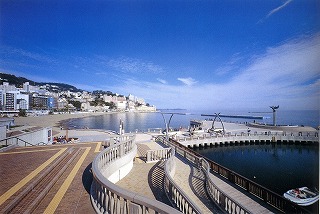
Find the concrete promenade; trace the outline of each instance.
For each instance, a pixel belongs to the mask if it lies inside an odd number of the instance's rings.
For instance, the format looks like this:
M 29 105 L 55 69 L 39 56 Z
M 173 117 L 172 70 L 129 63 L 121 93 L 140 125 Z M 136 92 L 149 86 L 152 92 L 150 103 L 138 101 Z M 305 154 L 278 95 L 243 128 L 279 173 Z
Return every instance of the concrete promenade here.
M 0 210 L 5 213 L 8 207 L 12 206 L 22 193 L 26 189 L 42 176 L 51 171 L 50 168 L 61 157 L 76 150 L 78 152 L 74 159 L 70 160 L 68 165 L 45 196 L 34 209 L 32 213 L 94 213 L 90 200 L 90 188 L 92 180 L 91 163 L 97 155 L 103 148 L 102 143 L 110 138 L 111 132 L 103 132 L 96 130 L 69 130 L 68 133 L 69 138 L 78 138 L 77 143 L 27 147 L 16 147 L 0 153 Z M 146 154 L 147 150 L 154 150 L 163 148 L 163 145 L 159 144 L 154 141 L 156 133 L 136 134 L 136 143 L 138 147 L 138 152 L 134 162 L 133 168 L 128 175 L 117 183 L 120 187 L 137 193 L 147 197 L 161 201 L 169 205 L 171 205 L 163 190 L 164 174 L 164 163 L 161 161 L 153 163 L 146 163 Z M 176 155 L 176 173 L 173 179 L 183 190 L 201 209 L 203 213 L 219 213 L 219 211 L 211 201 L 208 196 L 204 187 L 204 176 L 193 164 Z M 256 202 L 223 179 L 212 174 L 212 178 L 217 186 L 222 189 L 249 210 L 255 213 L 269 213 L 273 212 L 264 207 L 260 203 Z M 227 131 L 246 131 L 247 127 L 243 125 L 231 124 L 226 126 Z
M 90 190 L 92 179 L 91 166 L 92 162 L 99 152 L 103 150 L 102 142 L 110 137 L 110 133 L 88 130 L 72 130 L 68 133 L 70 138 L 75 137 L 80 139 L 76 143 L 48 145 L 47 146 L 15 147 L 0 153 L 0 213 L 22 213 L 22 210 L 26 210 L 31 203 L 20 199 L 24 192 L 31 186 L 41 184 L 45 190 L 53 179 L 57 179 L 44 197 L 33 209 L 32 213 L 77 213 L 84 214 L 95 213 L 90 200 Z M 64 166 L 59 166 L 59 159 L 74 151 L 78 151 L 74 159 L 69 161 L 65 170 L 60 169 Z M 61 176 L 50 175 L 50 171 L 57 168 L 61 172 Z M 10 211 L 9 207 L 13 206 L 14 202 L 18 204 Z M 28 193 L 25 198 L 35 199 Z M 37 192 L 38 196 L 45 192 Z M 48 180 L 43 184 L 41 180 Z

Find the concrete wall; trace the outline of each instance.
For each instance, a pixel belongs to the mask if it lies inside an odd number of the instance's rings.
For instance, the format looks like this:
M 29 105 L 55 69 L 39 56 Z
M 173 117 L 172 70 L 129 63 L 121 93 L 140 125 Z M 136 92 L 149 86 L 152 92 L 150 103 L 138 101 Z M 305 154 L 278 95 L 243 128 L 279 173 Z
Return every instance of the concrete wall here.
M 0 140 L 7 138 L 6 137 L 6 132 L 7 128 L 6 125 L 0 125 Z
M 43 145 L 52 144 L 53 139 L 52 136 L 52 129 L 51 127 L 47 127 L 37 130 L 28 132 L 8 138 L 2 139 L 0 142 L 1 145 L 13 145 L 26 146 L 39 145 Z

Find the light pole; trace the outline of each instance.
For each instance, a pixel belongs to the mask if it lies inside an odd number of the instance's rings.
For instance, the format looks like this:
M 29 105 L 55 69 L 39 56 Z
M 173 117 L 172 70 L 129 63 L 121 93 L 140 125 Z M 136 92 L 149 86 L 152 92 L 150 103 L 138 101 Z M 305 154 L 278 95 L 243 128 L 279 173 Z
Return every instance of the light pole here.
M 276 126 L 276 109 L 280 108 L 279 107 L 279 105 L 277 106 L 270 106 L 270 107 L 273 111 L 273 126 Z
M 169 141 L 168 130 L 169 132 L 170 123 L 173 116 L 174 115 L 185 115 L 185 113 L 168 113 L 160 112 L 163 118 L 165 124 L 166 130 L 166 140 Z M 167 114 L 171 115 L 170 116 L 169 122 L 167 123 L 165 116 L 163 115 Z

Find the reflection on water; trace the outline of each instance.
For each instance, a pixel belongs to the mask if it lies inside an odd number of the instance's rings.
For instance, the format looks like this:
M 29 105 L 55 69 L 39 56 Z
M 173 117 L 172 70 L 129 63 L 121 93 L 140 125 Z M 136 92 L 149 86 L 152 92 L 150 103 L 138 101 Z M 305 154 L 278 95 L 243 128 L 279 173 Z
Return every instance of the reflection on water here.
M 221 146 L 202 148 L 194 148 L 195 151 L 212 160 L 230 169 L 281 195 L 288 190 L 293 188 L 306 186 L 310 188 L 317 188 L 319 191 L 319 147 L 314 145 L 296 145 L 274 144 L 265 144 L 261 145 L 250 145 L 228 146 Z M 316 204 L 311 210 L 317 209 Z
M 164 121 L 160 113 L 135 113 L 127 112 L 124 113 L 109 114 L 98 116 L 74 119 L 71 119 L 62 123 L 65 127 L 74 128 L 85 128 L 83 127 L 94 129 L 104 129 L 108 130 L 119 131 L 119 124 L 120 118 L 124 123 L 124 127 L 126 132 L 133 132 L 137 130 L 141 131 L 145 131 L 150 128 L 160 128 L 165 129 Z M 188 128 L 191 119 L 204 119 L 199 115 L 174 115 L 172 120 L 170 126 L 175 128 L 179 127 L 183 127 Z M 167 121 L 169 120 L 169 116 L 165 114 Z

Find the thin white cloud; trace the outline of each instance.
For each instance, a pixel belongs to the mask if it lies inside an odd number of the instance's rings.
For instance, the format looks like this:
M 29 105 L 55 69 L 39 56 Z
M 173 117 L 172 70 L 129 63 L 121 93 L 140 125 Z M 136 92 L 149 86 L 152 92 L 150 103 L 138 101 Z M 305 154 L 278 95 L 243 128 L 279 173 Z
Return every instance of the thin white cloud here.
M 111 59 L 107 62 L 108 67 L 109 65 L 110 67 L 123 72 L 135 73 L 140 72 L 153 73 L 155 74 L 163 72 L 164 70 L 163 68 L 153 63 L 148 61 L 144 61 L 140 59 L 131 58 L 127 57 L 119 57 L 121 58 Z
M 167 84 L 167 81 L 163 79 L 157 78 L 158 81 L 163 84 Z
M 187 78 L 176 78 L 183 83 L 188 86 L 191 86 L 197 83 L 198 82 L 193 79 L 194 78 L 189 77 Z
M 284 8 L 290 4 L 288 3 L 290 3 L 294 0 L 287 0 L 287 1 L 283 3 L 283 4 L 276 8 L 270 11 L 263 19 L 259 20 L 258 24 L 259 23 L 262 23 L 263 22 L 271 16 Z
M 320 34 L 308 37 L 303 37 L 289 41 L 278 46 L 268 48 L 265 53 L 254 57 L 249 61 L 249 65 L 239 70 L 237 76 L 234 76 L 229 82 L 217 84 L 212 83 L 208 84 L 194 84 L 195 80 L 191 78 L 180 78 L 178 79 L 186 85 L 177 85 L 163 84 L 159 82 L 131 81 L 125 82 L 113 90 L 125 94 L 132 93 L 138 96 L 143 97 L 150 103 L 155 105 L 159 108 L 163 108 L 178 107 L 190 109 L 251 109 L 268 109 L 270 105 L 280 105 L 282 109 L 319 109 L 319 103 L 320 65 Z M 187 85 L 192 85 L 192 87 L 184 87 Z
M 32 52 L 17 48 L 6 46 L 4 46 L 1 48 L 2 56 L 6 57 L 7 56 L 13 56 L 19 60 L 22 61 L 30 60 L 34 60 L 39 62 L 54 63 L 57 61 L 51 57 L 46 56 L 48 55 L 36 53 Z
M 279 11 L 285 7 L 290 3 L 292 2 L 292 0 L 288 0 L 280 6 L 272 10 L 267 14 L 266 18 L 270 17 L 270 16 Z

